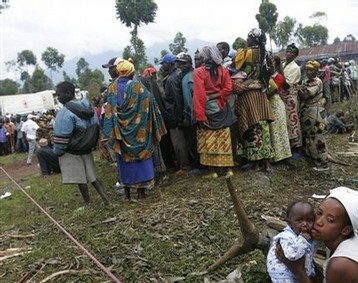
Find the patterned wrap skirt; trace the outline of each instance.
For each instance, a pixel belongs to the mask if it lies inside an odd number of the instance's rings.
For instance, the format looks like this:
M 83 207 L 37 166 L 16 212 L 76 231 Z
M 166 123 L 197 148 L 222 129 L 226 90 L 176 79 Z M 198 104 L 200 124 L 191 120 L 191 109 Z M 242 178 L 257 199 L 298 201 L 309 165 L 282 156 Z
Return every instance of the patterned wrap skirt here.
M 200 162 L 202 165 L 220 167 L 230 167 L 234 165 L 232 150 L 230 128 L 226 126 L 226 128 L 215 130 L 197 129 L 198 145 L 198 152 L 200 155 Z

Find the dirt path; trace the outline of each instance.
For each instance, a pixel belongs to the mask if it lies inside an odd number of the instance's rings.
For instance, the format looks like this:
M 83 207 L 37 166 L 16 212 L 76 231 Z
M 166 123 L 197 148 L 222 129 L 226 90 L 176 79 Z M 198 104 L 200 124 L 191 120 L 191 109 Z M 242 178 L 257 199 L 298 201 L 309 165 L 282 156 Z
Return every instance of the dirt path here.
M 5 181 L 10 181 L 9 177 L 5 174 L 4 170 L 16 181 L 20 179 L 33 176 L 38 174 L 39 172 L 39 168 L 37 164 L 38 164 L 36 156 L 34 156 L 31 165 L 27 165 L 25 161 L 21 161 L 4 165 L 5 166 L 1 166 L 0 173 L 0 182 Z

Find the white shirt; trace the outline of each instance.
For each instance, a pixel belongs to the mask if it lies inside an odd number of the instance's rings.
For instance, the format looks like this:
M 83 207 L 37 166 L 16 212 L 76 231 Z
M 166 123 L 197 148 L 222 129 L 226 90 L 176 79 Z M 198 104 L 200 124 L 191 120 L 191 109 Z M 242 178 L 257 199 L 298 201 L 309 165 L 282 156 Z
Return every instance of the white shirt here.
M 25 133 L 28 140 L 35 140 L 36 138 L 36 132 L 39 127 L 37 123 L 30 119 L 27 119 L 27 121 L 23 123 L 22 128 L 21 126 L 21 131 Z

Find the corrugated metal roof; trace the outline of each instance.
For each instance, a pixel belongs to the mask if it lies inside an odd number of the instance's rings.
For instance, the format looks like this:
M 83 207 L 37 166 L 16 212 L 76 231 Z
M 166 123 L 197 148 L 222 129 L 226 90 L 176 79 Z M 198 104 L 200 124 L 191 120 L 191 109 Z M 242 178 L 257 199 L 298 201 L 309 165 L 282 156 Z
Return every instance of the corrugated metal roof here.
M 353 42 L 342 42 L 330 45 L 323 45 L 307 48 L 303 48 L 299 50 L 299 56 L 297 57 L 297 61 L 302 61 L 310 59 L 317 59 L 329 57 L 333 57 L 335 58 L 343 56 L 351 55 L 352 57 L 356 57 L 358 53 L 358 40 Z M 282 59 L 285 59 L 285 50 L 278 52 L 278 56 Z

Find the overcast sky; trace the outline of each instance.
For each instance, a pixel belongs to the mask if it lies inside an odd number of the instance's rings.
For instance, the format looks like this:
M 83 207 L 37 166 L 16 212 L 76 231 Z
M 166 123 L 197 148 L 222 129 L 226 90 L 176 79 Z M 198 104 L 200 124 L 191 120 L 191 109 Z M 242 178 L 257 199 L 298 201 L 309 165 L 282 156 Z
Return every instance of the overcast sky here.
M 53 47 L 66 56 L 65 61 L 77 56 L 84 56 L 88 53 L 93 54 L 105 51 L 118 51 L 120 57 L 124 47 L 129 44 L 129 29 L 122 25 L 116 17 L 115 8 L 115 0 L 10 0 L 10 8 L 3 10 L 0 16 L 0 79 L 11 76 L 6 71 L 4 62 L 15 59 L 18 52 L 27 49 L 33 51 L 40 64 L 41 54 L 48 47 Z M 155 42 L 173 40 L 177 32 L 181 32 L 187 40 L 199 39 L 211 42 L 227 41 L 230 45 L 239 36 L 245 38 L 250 29 L 257 26 L 255 15 L 258 11 L 261 0 L 218 0 L 157 0 L 158 10 L 154 23 L 139 28 L 139 36 L 148 48 Z M 315 22 L 308 17 L 319 10 L 327 14 L 327 19 L 320 23 L 329 29 L 329 44 L 338 36 L 341 40 L 350 33 L 358 39 L 358 27 L 356 19 L 358 15 L 358 0 L 271 0 L 276 5 L 280 21 L 286 16 L 292 17 L 304 25 L 311 25 Z

